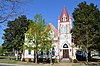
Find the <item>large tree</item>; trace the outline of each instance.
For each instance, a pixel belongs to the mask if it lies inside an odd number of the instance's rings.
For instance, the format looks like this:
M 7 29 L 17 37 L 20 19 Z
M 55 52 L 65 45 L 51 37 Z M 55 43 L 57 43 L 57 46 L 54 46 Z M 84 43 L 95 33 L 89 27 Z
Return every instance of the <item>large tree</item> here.
M 89 5 L 85 2 L 81 2 L 83 3 L 78 4 L 78 7 L 74 9 L 73 15 L 74 21 L 73 36 L 75 41 L 74 41 L 76 45 L 78 45 L 82 47 L 80 48 L 84 48 L 87 53 L 87 57 L 86 55 L 87 59 L 88 62 L 88 53 L 91 49 L 92 51 L 94 47 L 95 49 L 96 50 L 100 49 L 98 48 L 99 49 L 95 48 L 95 46 L 100 46 L 100 42 L 99 44 L 100 38 L 100 11 L 97 7 L 97 4 L 96 6 L 92 3 L 89 4 Z
M 34 18 L 33 22 L 32 20 L 29 26 L 30 30 L 28 30 L 27 34 L 26 32 L 27 38 L 29 40 L 25 41 L 28 42 L 28 46 L 27 44 L 28 48 L 29 48 L 33 49 L 35 53 L 35 61 L 37 64 L 38 56 L 38 52 L 43 51 L 41 52 L 45 51 L 46 52 L 47 51 L 51 48 L 53 48 L 51 46 L 51 42 L 52 42 L 50 38 L 50 27 L 46 25 L 45 18 L 44 20 L 40 14 L 37 14 Z M 30 44 L 31 41 L 32 44 Z M 47 49 L 48 49 L 48 50 L 47 50 Z
M 25 38 L 24 34 L 28 29 L 29 21 L 31 20 L 28 20 L 26 16 L 22 15 L 24 16 L 19 16 L 19 17 L 12 21 L 9 21 L 7 25 L 8 27 L 4 30 L 5 32 L 3 37 L 4 41 L 4 43 L 2 45 L 4 50 L 9 52 L 10 51 L 16 50 L 19 51 L 20 50 L 21 52 L 22 48 L 22 47 L 24 43 L 24 38 Z
M 13 18 L 15 16 L 20 15 L 22 10 L 18 7 L 22 7 L 22 3 L 23 4 L 25 0 L 24 1 L 20 0 L 0 0 L 0 23 L 4 23 L 4 22 L 8 21 L 9 18 Z
M 0 55 L 3 55 L 3 49 L 1 45 L 0 48 Z

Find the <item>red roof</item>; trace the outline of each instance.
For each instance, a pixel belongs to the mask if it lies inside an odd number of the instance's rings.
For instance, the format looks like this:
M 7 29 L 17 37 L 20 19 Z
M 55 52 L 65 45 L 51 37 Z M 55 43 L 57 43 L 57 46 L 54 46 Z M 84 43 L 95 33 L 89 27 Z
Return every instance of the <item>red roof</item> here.
M 69 16 L 67 10 L 66 12 L 66 7 L 64 7 L 62 11 L 62 13 L 60 17 L 57 18 L 60 19 L 61 22 L 63 22 L 63 17 L 65 14 L 66 18 L 66 22 L 70 21 L 69 20 Z
M 54 36 L 58 36 L 58 31 L 50 22 L 49 25 L 52 31 L 53 29 L 54 32 Z

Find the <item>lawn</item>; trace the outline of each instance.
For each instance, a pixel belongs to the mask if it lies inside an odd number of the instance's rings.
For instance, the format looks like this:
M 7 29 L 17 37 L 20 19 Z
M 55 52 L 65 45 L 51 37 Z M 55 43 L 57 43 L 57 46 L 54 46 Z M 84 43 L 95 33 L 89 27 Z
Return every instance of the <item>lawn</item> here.
M 8 56 L 10 57 L 6 56 L 0 56 L 0 63 L 14 64 L 27 65 L 31 65 L 29 66 L 36 64 L 32 62 L 23 62 L 19 60 L 18 61 L 14 60 L 15 58 L 16 57 L 12 57 Z M 94 60 L 93 58 L 93 61 L 89 62 L 88 64 L 84 62 L 74 63 L 54 63 L 53 66 L 85 66 L 89 65 L 90 66 L 99 65 L 100 66 L 100 62 L 98 61 L 99 62 L 95 61 Z M 42 65 L 40 64 L 44 65 L 46 64 L 40 63 L 35 65 Z M 46 66 L 50 65 L 48 62 Z M 100 60 L 100 59 L 95 59 L 96 60 Z
M 83 63 L 73 63 L 72 66 L 87 66 Z

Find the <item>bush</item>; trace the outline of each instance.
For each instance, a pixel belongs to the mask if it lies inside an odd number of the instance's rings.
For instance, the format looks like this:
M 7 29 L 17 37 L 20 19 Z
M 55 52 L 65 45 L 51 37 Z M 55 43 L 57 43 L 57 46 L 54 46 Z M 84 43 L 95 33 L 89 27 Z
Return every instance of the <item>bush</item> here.
M 22 58 L 22 61 L 25 61 L 25 58 Z
M 11 60 L 16 60 L 16 57 L 14 56 L 9 56 L 8 58 Z
M 15 56 L 15 53 L 13 52 L 4 52 L 5 56 Z
M 14 56 L 0 56 L 0 59 L 6 59 L 15 60 L 17 58 Z
M 0 56 L 0 59 L 7 59 L 7 56 Z
M 74 58 L 73 63 L 78 63 L 78 61 L 79 60 L 75 59 Z
M 54 63 L 58 63 L 57 59 L 55 57 L 54 62 Z
M 70 62 L 74 61 L 72 62 L 74 63 L 78 63 L 78 60 L 76 59 L 69 58 Z

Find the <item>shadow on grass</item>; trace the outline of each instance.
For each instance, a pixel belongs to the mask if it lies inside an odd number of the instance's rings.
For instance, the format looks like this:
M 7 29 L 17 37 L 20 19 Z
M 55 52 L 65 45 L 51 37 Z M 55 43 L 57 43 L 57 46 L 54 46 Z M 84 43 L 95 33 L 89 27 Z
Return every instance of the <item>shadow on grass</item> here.
M 89 61 L 92 62 L 100 62 L 100 59 L 93 58 Z
M 88 61 L 90 62 L 85 62 L 83 63 L 87 66 L 100 66 L 100 59 L 92 58 L 92 59 Z
M 82 57 L 80 57 L 78 56 L 77 58 L 80 63 L 84 63 L 85 65 L 86 66 L 100 66 L 100 57 L 96 57 L 89 59 L 89 62 L 86 62 L 86 59 Z

